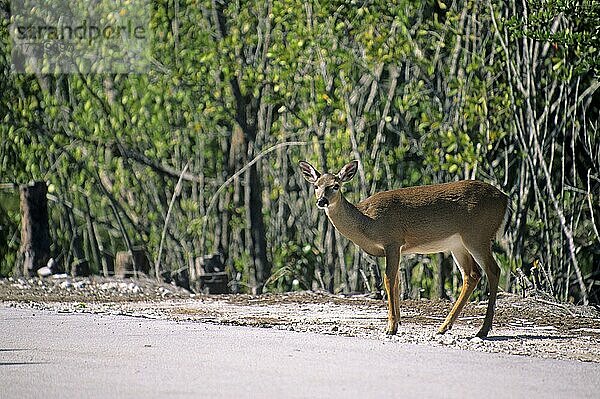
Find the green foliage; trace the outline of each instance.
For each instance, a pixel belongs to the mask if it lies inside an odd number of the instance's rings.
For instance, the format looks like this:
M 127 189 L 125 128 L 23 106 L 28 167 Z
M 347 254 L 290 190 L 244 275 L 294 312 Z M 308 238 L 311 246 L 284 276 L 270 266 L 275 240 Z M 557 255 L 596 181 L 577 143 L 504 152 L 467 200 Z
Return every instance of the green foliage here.
M 280 148 L 257 162 L 269 261 L 274 265 L 267 289 L 273 291 L 321 287 L 349 291 L 364 290 L 361 273 L 365 266 L 344 238 L 332 239 L 323 216 L 314 208 L 311 193 L 295 169 L 297 160 L 306 159 L 321 168 L 336 170 L 353 157 L 359 157 L 364 171 L 347 191 L 353 202 L 377 190 L 471 178 L 488 180 L 511 194 L 514 211 L 507 240 L 514 244 L 502 256 L 505 290 L 515 290 L 514 272 L 540 258 L 554 275 L 562 298 L 580 298 L 559 215 L 561 211 L 574 237 L 586 285 L 596 281 L 598 248 L 590 215 L 598 199 L 598 106 L 594 104 L 593 75 L 598 69 L 597 2 L 527 2 L 529 19 L 502 3 L 398 1 L 254 1 L 222 2 L 190 0 L 175 2 L 154 1 L 150 24 L 152 63 L 146 74 L 16 74 L 11 72 L 9 20 L 0 21 L 0 182 L 22 183 L 45 179 L 53 188 L 50 201 L 53 255 L 65 261 L 86 258 L 97 271 L 119 251 L 141 244 L 154 265 L 163 240 L 162 267 L 170 271 L 194 267 L 201 256 L 224 249 L 228 273 L 248 292 L 255 286 L 247 172 L 222 189 L 210 213 L 206 211 L 216 189 L 260 152 L 284 141 L 304 141 L 307 145 Z M 18 207 L 1 207 L 2 228 L 0 272 L 4 274 L 14 265 L 17 242 L 8 237 L 19 224 Z M 431 295 L 433 264 L 409 259 L 422 282 L 423 296 Z M 552 174 L 563 173 L 547 186 L 538 158 L 545 159 Z M 186 163 L 189 167 L 179 194 L 174 190 Z M 533 149 L 534 131 L 539 133 L 541 157 Z M 171 218 L 162 238 L 168 207 L 174 197 Z M 559 14 L 563 16 L 555 31 L 548 30 Z M 558 207 L 550 199 L 550 191 L 556 194 Z M 205 241 L 199 241 L 206 222 Z M 535 43 L 551 43 L 546 50 Z
M 19 248 L 18 238 L 20 233 L 19 218 L 18 220 L 19 210 L 19 200 L 18 195 L 8 193 L 0 191 L 0 257 L 2 260 L 0 263 L 0 276 L 8 276 L 12 274 L 13 270 L 13 266 L 17 260 L 17 255 Z
M 527 0 L 528 13 L 507 19 L 506 25 L 513 36 L 527 37 L 551 45 L 551 56 L 546 59 L 554 70 L 562 70 L 564 77 L 568 79 L 570 73 L 581 74 L 591 73 L 600 77 L 600 32 L 598 28 L 600 24 L 600 2 L 593 0 L 574 1 L 566 0 Z
M 267 288 L 276 292 L 285 292 L 295 290 L 308 290 L 312 289 L 315 269 L 318 261 L 318 251 L 309 244 L 301 246 L 293 242 L 285 242 L 273 252 L 273 274 L 266 283 Z

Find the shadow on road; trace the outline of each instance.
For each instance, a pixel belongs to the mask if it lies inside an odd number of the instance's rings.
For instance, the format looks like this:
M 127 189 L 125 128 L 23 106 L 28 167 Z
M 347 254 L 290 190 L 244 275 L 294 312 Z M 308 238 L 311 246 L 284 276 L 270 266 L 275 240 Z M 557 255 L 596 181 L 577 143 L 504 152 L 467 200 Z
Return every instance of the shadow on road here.
M 495 341 L 502 342 L 506 341 L 527 340 L 556 340 L 571 339 L 576 338 L 576 336 L 560 335 L 561 336 L 551 335 L 525 335 L 519 334 L 521 335 L 507 336 L 496 336 L 486 337 L 483 341 Z
M 50 364 L 47 362 L 0 362 L 0 366 L 14 366 L 31 365 L 35 365 Z
M 8 361 L 4 362 L 0 361 L 0 367 L 3 366 L 14 366 L 31 365 L 35 365 L 48 364 L 48 362 L 41 362 L 29 361 L 31 362 L 23 361 Z M 25 348 L 0 348 L 0 352 L 15 352 L 28 351 L 31 349 Z

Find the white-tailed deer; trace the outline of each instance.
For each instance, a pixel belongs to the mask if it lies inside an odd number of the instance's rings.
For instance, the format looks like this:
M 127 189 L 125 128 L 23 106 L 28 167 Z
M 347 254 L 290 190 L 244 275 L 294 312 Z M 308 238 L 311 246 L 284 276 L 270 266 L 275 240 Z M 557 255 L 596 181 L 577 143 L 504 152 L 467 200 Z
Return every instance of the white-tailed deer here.
M 459 297 L 438 331 L 441 335 L 449 330 L 465 305 L 481 277 L 479 266 L 485 271 L 489 282 L 489 297 L 485 320 L 477 336 L 485 337 L 491 329 L 498 286 L 500 270 L 492 255 L 491 244 L 502 226 L 509 201 L 506 195 L 487 183 L 471 180 L 417 187 L 410 187 L 377 193 L 353 206 L 341 193 L 341 185 L 354 177 L 358 167 L 358 161 L 353 161 L 344 166 L 338 174 L 320 173 L 309 163 L 301 161 L 299 166 L 306 180 L 315 186 L 318 207 L 324 210 L 329 219 L 339 232 L 372 256 L 386 257 L 386 267 L 384 281 L 388 302 L 388 318 L 387 335 L 396 334 L 399 321 L 399 302 L 398 271 L 401 254 L 425 254 L 450 251 L 462 272 L 463 284 Z

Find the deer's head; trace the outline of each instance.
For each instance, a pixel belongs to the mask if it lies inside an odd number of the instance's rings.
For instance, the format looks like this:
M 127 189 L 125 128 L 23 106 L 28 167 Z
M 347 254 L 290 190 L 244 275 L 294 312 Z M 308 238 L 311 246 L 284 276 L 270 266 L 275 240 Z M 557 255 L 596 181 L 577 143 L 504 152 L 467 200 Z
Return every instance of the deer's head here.
M 323 209 L 336 204 L 340 199 L 342 195 L 340 189 L 342 184 L 352 179 L 358 170 L 358 161 L 353 161 L 347 164 L 336 174 L 326 173 L 322 174 L 315 169 L 312 165 L 302 160 L 299 164 L 300 169 L 305 179 L 310 183 L 314 185 L 318 208 Z

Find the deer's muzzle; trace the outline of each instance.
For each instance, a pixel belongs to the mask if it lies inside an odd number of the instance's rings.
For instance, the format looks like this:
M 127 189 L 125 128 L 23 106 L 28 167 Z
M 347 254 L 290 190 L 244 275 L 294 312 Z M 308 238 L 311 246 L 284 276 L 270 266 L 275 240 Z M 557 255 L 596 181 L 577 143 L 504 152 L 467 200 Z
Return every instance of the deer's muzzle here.
M 328 200 L 324 197 L 322 197 L 317 200 L 317 206 L 320 208 L 324 208 L 328 206 L 329 204 Z

